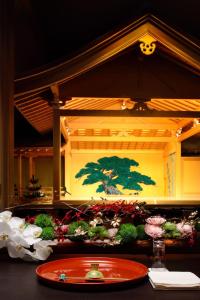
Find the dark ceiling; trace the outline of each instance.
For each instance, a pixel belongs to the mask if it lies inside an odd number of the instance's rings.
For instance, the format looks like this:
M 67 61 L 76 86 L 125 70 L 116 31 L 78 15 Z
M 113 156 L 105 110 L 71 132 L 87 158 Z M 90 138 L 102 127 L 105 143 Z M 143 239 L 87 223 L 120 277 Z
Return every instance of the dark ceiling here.
M 16 40 L 16 76 L 22 73 L 68 56 L 74 56 L 75 52 L 101 36 L 122 26 L 142 16 L 147 13 L 151 13 L 179 31 L 185 34 L 193 36 L 194 39 L 200 39 L 200 17 L 199 19 L 200 4 L 199 0 L 176 0 L 172 1 L 148 0 L 101 0 L 101 1 L 87 0 L 16 0 L 15 32 Z
M 60 61 L 66 58 L 72 57 L 84 47 L 94 40 L 131 22 L 145 14 L 152 14 L 179 31 L 195 40 L 197 44 L 200 44 L 200 19 L 199 15 L 200 7 L 200 0 L 171 0 L 167 1 L 153 0 L 103 0 L 99 1 L 89 0 L 15 0 L 16 5 L 15 24 L 15 50 L 16 72 L 16 78 L 22 77 L 21 75 L 56 61 Z M 19 145 L 30 136 L 37 143 L 38 134 L 16 111 L 15 116 L 15 143 Z M 194 137 L 191 144 L 194 144 Z

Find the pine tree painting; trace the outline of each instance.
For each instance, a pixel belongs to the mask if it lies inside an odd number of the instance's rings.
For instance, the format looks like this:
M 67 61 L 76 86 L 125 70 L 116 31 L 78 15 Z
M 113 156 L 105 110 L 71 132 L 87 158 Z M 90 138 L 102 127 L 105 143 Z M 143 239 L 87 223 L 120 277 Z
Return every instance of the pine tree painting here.
M 122 158 L 115 156 L 111 157 L 105 157 L 101 158 L 96 162 L 90 162 L 86 164 L 84 168 L 80 169 L 80 170 L 75 176 L 75 178 L 80 178 L 86 176 L 82 184 L 85 185 L 94 184 L 99 182 L 100 183 L 96 191 L 98 193 L 104 192 L 108 195 L 118 195 L 123 193 L 118 189 L 118 186 L 121 186 L 123 190 L 126 189 L 136 191 L 143 191 L 141 184 L 150 185 L 156 185 L 155 181 L 150 178 L 152 177 L 147 176 L 135 171 L 131 171 L 131 167 L 135 167 L 139 166 L 139 163 L 132 159 L 126 158 Z

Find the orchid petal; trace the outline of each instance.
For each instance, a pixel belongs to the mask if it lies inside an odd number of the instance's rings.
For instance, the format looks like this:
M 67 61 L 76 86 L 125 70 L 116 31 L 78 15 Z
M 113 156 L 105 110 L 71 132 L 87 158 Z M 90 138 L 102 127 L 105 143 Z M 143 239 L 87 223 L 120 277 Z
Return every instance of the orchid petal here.
M 7 247 L 7 240 L 1 240 L 0 238 L 0 249 L 6 247 Z
M 0 222 L 7 222 L 11 219 L 12 213 L 13 212 L 8 211 L 4 211 L 0 213 Z
M 29 236 L 36 238 L 37 238 L 41 235 L 42 231 L 42 228 L 37 226 L 33 224 L 28 225 L 24 230 L 23 233 L 24 238 L 25 237 L 31 237 Z
M 53 251 L 51 247 L 45 247 L 37 249 L 34 253 L 34 257 L 39 260 L 46 260 Z
M 9 225 L 5 222 L 0 222 L 0 236 L 5 235 L 10 235 L 12 231 Z
M 23 246 L 19 244 L 14 241 L 11 240 L 7 242 L 8 253 L 10 257 L 15 258 L 23 258 L 26 253 L 29 252 L 28 250 L 23 247 Z
M 26 237 L 24 238 L 26 242 L 27 242 L 29 246 L 32 245 L 33 245 L 38 242 L 41 241 L 41 238 L 36 238 L 29 236 L 30 237 Z
M 35 244 L 34 243 L 34 247 L 33 245 L 34 249 L 37 249 L 35 250 L 40 249 L 45 247 L 57 245 L 57 242 L 56 241 L 48 240 L 41 240 L 41 241 Z
M 10 239 L 13 243 L 14 242 L 19 245 L 23 247 L 29 248 L 30 246 L 26 240 L 27 239 L 24 239 L 23 235 L 19 234 L 20 233 L 16 234 L 18 233 L 14 233 L 10 235 Z
M 9 221 L 8 223 L 10 226 L 12 230 L 18 231 L 22 231 L 24 228 L 25 224 L 25 220 L 18 217 L 12 217 Z

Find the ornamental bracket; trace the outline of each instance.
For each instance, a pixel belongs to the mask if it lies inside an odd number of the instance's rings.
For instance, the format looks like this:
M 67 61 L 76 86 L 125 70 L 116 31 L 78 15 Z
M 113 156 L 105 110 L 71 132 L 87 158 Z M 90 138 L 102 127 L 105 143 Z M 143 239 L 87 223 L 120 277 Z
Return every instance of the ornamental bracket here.
M 152 55 L 155 50 L 156 46 L 156 42 L 157 40 L 151 36 L 151 35 L 147 33 L 147 34 L 140 38 L 139 40 L 140 44 L 140 48 L 143 54 L 148 55 Z

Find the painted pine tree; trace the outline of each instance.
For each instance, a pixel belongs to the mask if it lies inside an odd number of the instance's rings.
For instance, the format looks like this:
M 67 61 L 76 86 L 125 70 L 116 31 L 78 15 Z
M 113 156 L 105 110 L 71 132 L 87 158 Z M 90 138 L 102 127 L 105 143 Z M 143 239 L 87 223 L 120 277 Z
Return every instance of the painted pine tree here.
M 139 163 L 132 159 L 126 158 L 122 158 L 115 156 L 110 157 L 105 157 L 101 158 L 96 162 L 90 162 L 86 164 L 84 168 L 80 169 L 80 171 L 74 177 L 79 178 L 86 176 L 82 184 L 85 185 L 94 184 L 99 182 L 100 183 L 96 191 L 99 193 L 104 192 L 109 195 L 114 194 L 112 195 L 123 194 L 118 188 L 118 186 L 121 186 L 123 190 L 126 189 L 136 191 L 143 191 L 142 184 L 149 185 L 155 185 L 155 181 L 151 179 L 151 177 L 142 174 L 136 171 L 132 171 L 130 167 L 135 167 L 139 166 Z

